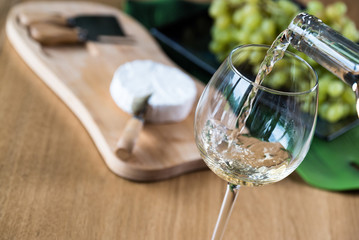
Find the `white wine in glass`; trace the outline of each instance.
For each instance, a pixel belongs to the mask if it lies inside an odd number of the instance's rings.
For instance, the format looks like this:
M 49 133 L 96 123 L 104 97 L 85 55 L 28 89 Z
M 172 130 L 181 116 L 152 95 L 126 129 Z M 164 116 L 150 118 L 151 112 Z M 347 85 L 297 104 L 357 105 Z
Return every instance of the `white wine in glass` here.
M 196 109 L 195 124 L 195 136 L 197 145 L 203 159 L 212 171 L 227 182 L 227 190 L 212 238 L 213 239 L 221 239 L 226 224 L 237 195 L 237 191 L 241 185 L 252 186 L 257 186 L 280 181 L 294 171 L 303 160 L 309 149 L 314 132 L 317 114 L 318 98 L 318 82 L 316 73 L 306 62 L 297 56 L 276 46 L 277 52 L 267 46 L 259 45 L 244 45 L 233 50 L 215 73 L 203 92 Z M 263 61 L 268 51 L 271 61 Z

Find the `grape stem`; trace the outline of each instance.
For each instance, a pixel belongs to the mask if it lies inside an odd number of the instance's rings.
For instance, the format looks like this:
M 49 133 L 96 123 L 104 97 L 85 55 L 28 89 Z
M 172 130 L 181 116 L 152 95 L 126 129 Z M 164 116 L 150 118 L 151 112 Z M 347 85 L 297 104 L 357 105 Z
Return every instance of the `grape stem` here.
M 222 239 L 224 232 L 225 228 L 227 224 L 231 214 L 238 195 L 238 191 L 240 187 L 241 186 L 229 183 L 228 182 L 226 192 L 224 197 L 220 211 L 216 224 L 211 240 L 218 240 Z

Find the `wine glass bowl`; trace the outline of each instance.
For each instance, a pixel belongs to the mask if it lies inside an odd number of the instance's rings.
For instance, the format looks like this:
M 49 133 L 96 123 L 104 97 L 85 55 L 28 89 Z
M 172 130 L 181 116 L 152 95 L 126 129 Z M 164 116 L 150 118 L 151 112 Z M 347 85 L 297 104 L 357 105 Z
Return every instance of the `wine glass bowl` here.
M 203 159 L 210 169 L 220 177 L 231 184 L 256 186 L 280 181 L 294 171 L 302 161 L 309 149 L 315 126 L 317 111 L 318 81 L 314 70 L 303 60 L 297 56 L 287 51 L 281 60 L 275 64 L 270 74 L 261 82 L 256 82 L 256 77 L 259 67 L 267 51 L 269 46 L 257 45 L 247 45 L 235 48 L 222 64 L 207 85 L 197 105 L 195 120 L 195 137 L 197 145 Z

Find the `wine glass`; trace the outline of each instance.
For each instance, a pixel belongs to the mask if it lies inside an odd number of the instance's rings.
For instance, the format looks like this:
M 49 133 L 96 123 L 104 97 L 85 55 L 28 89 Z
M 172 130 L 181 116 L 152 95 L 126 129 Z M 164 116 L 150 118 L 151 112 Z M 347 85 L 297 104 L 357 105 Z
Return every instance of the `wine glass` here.
M 234 49 L 213 76 L 203 92 L 197 106 L 195 118 L 195 137 L 197 146 L 203 159 L 210 169 L 221 178 L 228 182 L 226 192 L 213 235 L 211 239 L 221 239 L 236 199 L 239 185 L 257 186 L 280 181 L 294 171 L 303 160 L 309 149 L 314 132 L 317 114 L 318 96 L 318 82 L 316 74 L 309 64 L 294 54 L 286 51 L 282 59 L 275 63 L 271 72 L 261 82 L 255 81 L 259 67 L 270 46 L 261 45 L 245 45 Z

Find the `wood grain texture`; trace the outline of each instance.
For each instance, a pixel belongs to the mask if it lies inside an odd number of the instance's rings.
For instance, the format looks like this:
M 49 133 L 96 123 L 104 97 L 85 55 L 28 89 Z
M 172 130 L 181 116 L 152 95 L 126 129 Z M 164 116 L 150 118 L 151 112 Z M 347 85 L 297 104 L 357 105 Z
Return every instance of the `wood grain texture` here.
M 171 66 L 175 66 L 164 54 L 154 40 L 146 30 L 134 20 L 117 9 L 95 3 L 71 2 L 37 2 L 35 3 L 25 3 L 15 6 L 8 15 L 6 26 L 7 34 L 11 43 L 24 60 L 43 81 L 62 99 L 81 121 L 90 134 L 109 168 L 115 173 L 128 179 L 142 181 L 150 181 L 164 179 L 205 167 L 194 142 L 193 124 L 195 105 L 189 116 L 183 121 L 177 123 L 155 124 L 145 124 L 132 151 L 130 158 L 122 159 L 120 155 L 116 155 L 117 143 L 123 133 L 126 122 L 132 117 L 117 106 L 111 97 L 109 90 L 113 74 L 120 65 L 138 59 L 149 59 Z M 41 44 L 29 36 L 28 28 L 18 22 L 18 16 L 24 12 L 33 13 L 50 13 L 55 10 L 66 18 L 82 14 L 110 14 L 116 16 L 123 26 L 124 32 L 134 39 L 134 43 L 107 44 L 95 42 L 89 42 L 85 44 L 49 46 Z M 63 38 L 54 38 L 41 36 L 46 40 L 62 41 L 65 37 L 65 33 Z M 198 95 L 202 92 L 203 86 L 197 81 Z M 45 30 L 45 35 L 52 35 L 51 31 Z M 77 37 L 75 32 L 74 37 L 76 43 Z M 44 25 L 49 23 L 35 23 Z M 63 32 L 57 29 L 58 34 Z M 29 30 L 33 30 L 31 24 Z M 68 37 L 70 41 L 71 33 Z
M 173 240 L 191 240 L 210 239 L 225 190 L 225 183 L 208 170 L 195 172 L 164 181 L 151 183 L 137 183 L 125 180 L 112 173 L 105 165 L 94 143 L 81 123 L 59 98 L 34 74 L 18 55 L 5 36 L 4 27 L 6 13 L 16 1 L 0 1 L 0 114 L 0 239 L 80 239 Z M 359 235 L 359 192 L 336 193 L 319 190 L 306 185 L 295 173 L 282 182 L 258 188 L 242 188 L 238 201 L 223 239 L 272 240 L 357 240 Z M 113 0 L 101 1 L 116 7 L 119 2 Z M 353 0 L 353 6 L 358 3 Z

